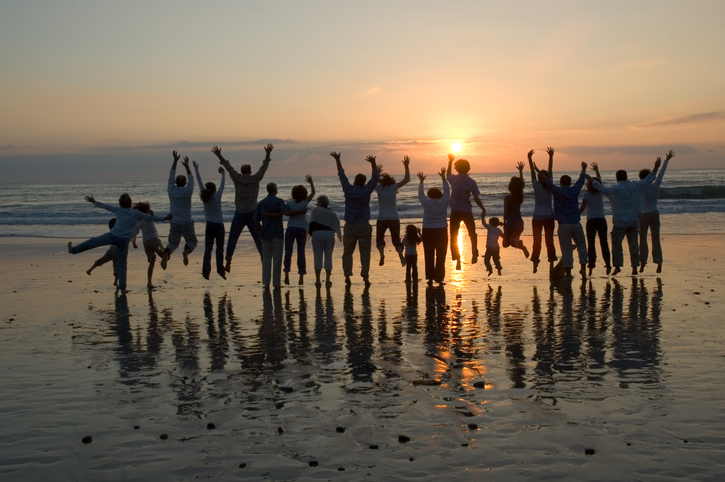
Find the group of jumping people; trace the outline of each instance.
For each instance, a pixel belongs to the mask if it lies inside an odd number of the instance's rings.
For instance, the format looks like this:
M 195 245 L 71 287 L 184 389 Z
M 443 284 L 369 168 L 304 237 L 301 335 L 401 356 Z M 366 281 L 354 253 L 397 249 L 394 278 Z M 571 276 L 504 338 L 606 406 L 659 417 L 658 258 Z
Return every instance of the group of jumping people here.
M 496 217 L 487 219 L 476 181 L 470 177 L 470 162 L 448 154 L 448 166 L 439 171 L 442 187 L 425 188 L 426 174 L 419 172 L 419 199 L 423 209 L 422 229 L 413 224 L 407 225 L 403 237 L 397 205 L 397 192 L 411 180 L 408 155 L 402 161 L 406 173 L 399 183 L 378 164 L 374 155 L 365 158 L 371 165 L 371 179 L 359 172 L 350 184 L 337 151 L 329 154 L 334 158 L 345 201 L 343 228 L 326 195 L 318 195 L 315 207 L 308 208 L 315 196 L 315 186 L 309 174 L 305 178 L 311 190 L 301 184 L 293 187 L 290 200 L 280 199 L 275 182 L 266 184 L 267 196 L 258 201 L 259 186 L 269 166 L 273 144 L 264 146 L 266 156 L 255 174 L 247 163 L 237 172 L 216 145 L 210 150 L 219 159 L 220 184 L 202 182 L 198 162 L 193 162 L 206 222 L 202 277 L 210 279 L 214 248 L 217 275 L 226 279 L 239 237 L 246 226 L 262 259 L 262 286 L 281 288 L 283 266 L 287 285 L 296 244 L 298 283 L 302 286 L 306 270 L 305 248 L 308 237 L 312 243 L 316 286 L 321 286 L 323 268 L 326 286 L 331 286 L 332 258 L 336 238 L 343 243 L 342 266 L 346 284 L 352 283 L 354 250 L 358 248 L 363 282 L 369 286 L 372 233 L 370 202 L 373 191 L 377 193 L 379 209 L 376 225 L 376 242 L 381 266 L 385 261 L 385 235 L 388 231 L 401 263 L 406 269 L 405 282 L 418 282 L 417 245 L 423 244 L 425 277 L 429 285 L 444 283 L 448 245 L 457 270 L 462 268 L 457 236 L 462 222 L 467 228 L 471 246 L 471 265 L 478 262 L 479 252 L 472 201 L 480 208 L 482 223 L 487 232 L 484 264 L 490 276 L 495 268 L 501 274 L 499 238 L 503 247 L 519 248 L 528 259 L 529 252 L 520 237 L 525 227 L 520 208 L 524 200 L 524 162 L 517 163 L 518 176 L 511 177 L 503 204 L 503 221 Z M 527 154 L 534 194 L 532 272 L 538 272 L 543 235 L 552 274 L 557 257 L 553 239 L 556 221 L 564 276 L 571 277 L 574 247 L 578 253 L 581 276 L 591 275 L 596 263 L 595 241 L 598 234 L 607 274 L 617 274 L 623 266 L 622 241 L 627 237 L 633 274 L 643 271 L 648 259 L 647 232 L 652 232 L 653 260 L 661 272 L 662 252 L 659 238 L 658 189 L 673 151 L 669 151 L 662 166 L 658 157 L 652 170 L 642 169 L 639 181 L 629 181 L 625 170 L 616 171 L 616 184 L 605 188 L 596 162 L 591 165 L 595 177 L 586 174 L 587 164 L 582 162 L 579 178 L 573 185 L 570 175 L 561 176 L 558 187 L 553 182 L 554 148 L 548 147 L 548 169 L 540 169 L 533 161 L 534 149 Z M 109 225 L 109 232 L 74 246 L 68 242 L 68 251 L 73 255 L 102 245 L 110 248 L 87 272 L 89 276 L 96 267 L 113 260 L 116 289 L 126 292 L 128 244 L 138 247 L 136 237 L 140 232 L 148 261 L 147 288 L 153 290 L 152 277 L 157 257 L 164 271 L 183 238 L 182 260 L 185 266 L 198 243 L 191 212 L 194 181 L 187 156 L 181 163 L 187 175 L 176 173 L 180 156 L 175 150 L 168 180 L 170 214 L 164 217 L 155 216 L 148 203 L 133 203 L 127 192 L 121 195 L 117 206 L 102 203 L 87 195 L 86 200 L 115 214 Z M 221 202 L 227 171 L 235 187 L 235 211 L 224 252 L 225 229 Z M 608 197 L 613 216 L 611 264 L 602 196 Z M 161 243 L 154 221 L 169 221 L 168 244 Z M 587 211 L 586 240 L 579 216 Z M 578 197 L 586 181 L 587 189 L 580 205 Z

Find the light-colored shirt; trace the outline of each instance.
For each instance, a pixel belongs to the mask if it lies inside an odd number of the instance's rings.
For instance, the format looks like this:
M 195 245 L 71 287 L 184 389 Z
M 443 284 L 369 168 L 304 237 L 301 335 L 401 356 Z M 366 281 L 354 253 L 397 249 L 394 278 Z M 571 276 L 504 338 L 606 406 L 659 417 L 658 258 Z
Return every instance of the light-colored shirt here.
M 375 187 L 375 191 L 378 195 L 379 211 L 377 219 L 380 220 L 399 220 L 399 216 L 397 206 L 397 189 L 398 191 L 397 183 L 387 186 L 382 186 L 379 184 Z
M 96 201 L 94 204 L 97 207 L 105 209 L 116 214 L 116 222 L 110 233 L 120 238 L 130 239 L 134 237 L 135 233 L 136 224 L 138 220 L 153 220 L 151 219 L 163 220 L 163 218 L 155 218 L 136 209 L 110 205 Z
M 134 238 L 137 235 L 139 231 L 142 233 L 142 240 L 147 241 L 152 239 L 159 238 L 158 232 L 152 219 L 141 219 L 136 222 L 136 226 L 134 234 Z
M 170 211 L 173 217 L 171 222 L 177 224 L 186 224 L 192 222 L 191 209 L 192 198 L 194 187 L 194 180 L 192 176 L 187 176 L 187 184 L 183 187 L 175 186 L 176 171 L 172 168 L 168 182 L 168 194 L 170 202 Z
M 499 247 L 498 240 L 499 238 L 503 238 L 504 234 L 500 228 L 492 226 L 484 221 L 483 222 L 483 226 L 486 228 L 487 232 L 486 247 Z
M 657 175 L 655 180 L 646 189 L 641 213 L 658 212 L 658 204 L 659 189 L 670 158 L 665 158 L 660 170 Z
M 221 163 L 229 173 L 235 187 L 235 203 L 236 211 L 241 214 L 246 214 L 254 211 L 257 206 L 257 200 L 259 193 L 259 185 L 269 165 L 270 160 L 265 159 L 256 174 L 242 174 L 238 172 L 232 167 L 228 161 L 221 161 Z
M 450 174 L 447 179 L 451 187 L 450 202 L 451 210 L 462 212 L 472 212 L 472 207 L 470 199 L 472 194 L 478 196 L 480 195 L 480 191 L 475 181 L 467 174 Z
M 210 222 L 223 224 L 223 217 L 221 203 L 222 196 L 225 184 L 225 174 L 223 170 L 220 184 L 217 190 L 208 202 L 203 203 L 204 212 L 206 221 Z M 204 184 L 197 167 L 195 166 L 196 175 L 200 189 L 204 189 Z
M 536 220 L 542 220 L 554 218 L 553 206 L 552 208 L 552 194 L 537 180 L 533 180 L 532 184 L 534 192 L 534 203 L 535 201 L 533 219 Z
M 378 182 L 380 174 L 379 170 L 373 169 L 371 179 L 363 186 L 357 186 L 350 183 L 342 168 L 338 173 L 345 197 L 345 212 L 344 219 L 346 223 L 353 224 L 363 224 L 369 222 L 371 217 L 370 210 L 370 196 Z
M 287 228 L 293 227 L 302 228 L 306 230 L 309 228 L 307 220 L 306 213 L 300 213 L 302 214 L 290 215 L 288 218 Z M 305 209 L 308 205 L 308 201 L 305 199 L 298 202 L 291 199 L 287 201 L 287 206 L 289 210 L 300 210 Z
M 618 182 L 614 185 L 607 187 L 603 186 L 596 178 L 592 181 L 595 188 L 604 194 L 609 200 L 612 211 L 612 220 L 615 227 L 623 228 L 637 226 L 639 222 L 638 215 L 642 208 L 642 204 L 646 189 L 655 179 L 655 174 L 651 171 L 645 179 L 638 181 L 623 180 Z
M 408 240 L 407 236 L 404 236 L 401 242 L 405 249 L 405 256 L 417 256 L 417 244 L 419 243 L 410 243 Z
M 604 210 L 603 196 L 601 192 L 596 193 L 592 193 L 588 191 L 585 191 L 582 196 L 583 200 L 586 201 L 586 208 L 587 220 L 603 218 L 605 217 Z
M 419 184 L 419 199 L 424 211 L 423 218 L 423 228 L 447 228 L 448 210 L 448 206 L 450 195 L 449 186 L 447 182 L 443 182 L 443 197 L 439 199 L 430 199 L 425 194 L 424 184 Z

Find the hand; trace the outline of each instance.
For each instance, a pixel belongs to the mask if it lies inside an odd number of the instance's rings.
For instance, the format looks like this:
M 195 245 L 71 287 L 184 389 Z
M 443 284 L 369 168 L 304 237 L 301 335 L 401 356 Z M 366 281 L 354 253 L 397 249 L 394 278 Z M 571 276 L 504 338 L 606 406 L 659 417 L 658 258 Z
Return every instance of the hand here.
M 164 217 L 164 220 L 169 221 L 173 219 L 173 216 L 170 212 L 168 215 Z
M 585 174 L 585 178 L 589 181 L 593 181 L 591 180 L 593 179 L 591 175 L 587 174 Z
M 224 169 L 223 167 L 219 167 L 218 170 L 219 173 L 222 174 L 224 173 Z
M 408 168 L 410 161 L 410 160 L 409 156 L 405 155 L 402 161 L 402 162 L 405 168 Z
M 381 172 L 383 171 L 383 166 L 380 164 L 377 165 L 377 170 Z
M 178 154 L 176 150 L 175 150 L 172 152 L 175 163 L 176 162 L 180 159 L 180 155 Z
M 446 181 L 446 168 L 443 167 L 439 173 L 439 174 L 444 182 Z
M 656 170 L 660 167 L 661 163 L 662 162 L 660 157 L 657 157 L 654 167 L 655 167 L 655 171 Z
M 341 154 L 334 151 L 330 153 L 330 157 L 331 155 L 335 160 L 339 162 L 341 157 Z
M 454 158 L 455 160 L 455 155 L 451 153 L 448 153 L 448 158 L 449 162 L 453 162 Z
M 195 169 L 198 169 L 199 165 L 198 162 L 194 161 L 193 160 L 193 165 Z
M 587 167 L 587 163 L 586 162 L 582 162 L 581 164 L 582 170 L 582 172 L 585 172 Z
M 182 166 L 183 166 L 187 169 L 189 169 L 189 157 L 187 156 L 185 156 L 182 162 Z
M 274 147 L 272 143 L 268 143 L 264 148 L 265 152 L 268 158 L 270 156 L 272 151 Z
M 417 175 L 420 180 L 420 181 L 422 184 L 427 176 L 422 173 L 424 172 L 418 172 Z
M 517 168 L 520 172 L 523 171 L 524 167 L 524 163 L 522 162 L 518 162 L 516 166 Z
M 535 151 L 536 150 L 532 149 L 527 153 L 527 157 L 529 161 L 532 161 L 533 153 L 534 155 Z
M 212 147 L 211 152 L 215 154 L 216 156 L 221 158 L 222 154 L 221 150 L 222 149 L 217 146 L 213 146 L 215 147 Z
M 310 184 L 312 185 L 313 183 L 312 177 L 309 174 L 305 176 L 305 180 Z
M 91 195 L 89 196 L 85 196 L 85 200 L 90 203 L 94 203 L 96 202 L 93 196 Z
M 265 210 L 261 210 L 260 213 L 262 216 L 267 217 L 269 216 L 269 212 Z
M 590 165 L 591 170 L 596 171 L 594 172 L 598 171 L 598 163 L 594 161 Z
M 376 156 L 370 155 L 368 155 L 365 159 L 366 161 L 370 163 L 374 166 L 376 166 Z
M 554 156 L 555 149 L 552 147 L 547 147 L 546 151 L 548 154 L 550 158 Z
M 136 242 L 134 242 L 136 241 L 132 242 L 132 245 L 134 249 L 138 249 L 138 246 Z
M 676 156 L 673 150 L 669 150 L 667 154 L 666 159 L 670 159 Z

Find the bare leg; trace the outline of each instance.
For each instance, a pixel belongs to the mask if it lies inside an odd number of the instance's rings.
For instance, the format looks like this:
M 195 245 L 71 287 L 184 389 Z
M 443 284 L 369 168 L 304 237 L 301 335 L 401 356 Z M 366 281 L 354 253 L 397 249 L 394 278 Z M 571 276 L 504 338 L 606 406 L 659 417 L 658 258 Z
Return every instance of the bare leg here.
M 332 285 L 331 278 L 331 274 L 332 270 L 330 269 L 326 269 L 326 286 L 329 287 Z
M 289 285 L 289 272 L 285 272 L 284 281 L 285 284 L 288 285 Z
M 384 248 L 382 247 L 378 247 L 380 257 L 379 266 L 383 266 L 384 264 L 385 257 L 384 254 Z
M 317 270 L 316 268 L 315 273 L 316 279 L 315 286 L 321 286 L 321 270 Z
M 147 284 L 147 288 L 149 289 L 153 289 L 155 288 L 152 283 L 152 279 L 155 263 L 155 256 L 154 259 L 150 261 L 149 260 L 149 265 L 147 273 L 147 277 L 148 279 Z
M 301 275 L 299 275 L 298 285 L 303 285 L 303 281 L 304 275 L 299 274 Z

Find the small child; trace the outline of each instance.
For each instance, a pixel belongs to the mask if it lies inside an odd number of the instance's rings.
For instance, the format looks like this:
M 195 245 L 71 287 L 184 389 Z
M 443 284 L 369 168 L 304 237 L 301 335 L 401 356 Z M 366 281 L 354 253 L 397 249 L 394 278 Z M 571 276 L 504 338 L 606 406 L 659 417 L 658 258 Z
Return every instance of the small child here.
M 500 263 L 500 248 L 498 244 L 498 239 L 499 237 L 503 238 L 504 234 L 498 226 L 500 225 L 500 220 L 496 217 L 489 218 L 489 223 L 486 223 L 485 218 L 485 209 L 482 214 L 482 225 L 486 228 L 487 232 L 486 250 L 485 254 L 484 263 L 490 277 L 493 271 L 491 263 L 492 257 L 497 270 L 498 275 L 502 274 L 502 267 Z
M 147 272 L 147 288 L 152 291 L 155 287 L 152 283 L 152 278 L 157 254 L 162 259 L 164 252 L 164 247 L 159 237 L 158 232 L 152 219 L 142 219 L 137 221 L 134 236 L 132 239 L 132 244 L 134 248 L 138 248 L 136 241 L 136 235 L 141 231 L 143 246 L 149 264 Z M 150 208 L 149 202 L 139 202 L 134 205 L 134 209 L 146 214 L 153 216 L 154 212 Z
M 113 286 L 118 286 L 117 252 L 117 246 L 111 245 L 102 257 L 95 261 L 93 265 L 87 270 L 87 274 L 91 275 L 93 270 L 98 267 L 112 260 L 114 280 Z M 110 230 L 114 227 L 116 222 L 116 218 L 112 218 L 108 224 Z
M 405 250 L 406 282 L 418 281 L 417 260 L 417 246 L 422 241 L 418 227 L 414 225 L 407 225 L 405 235 L 401 243 Z

